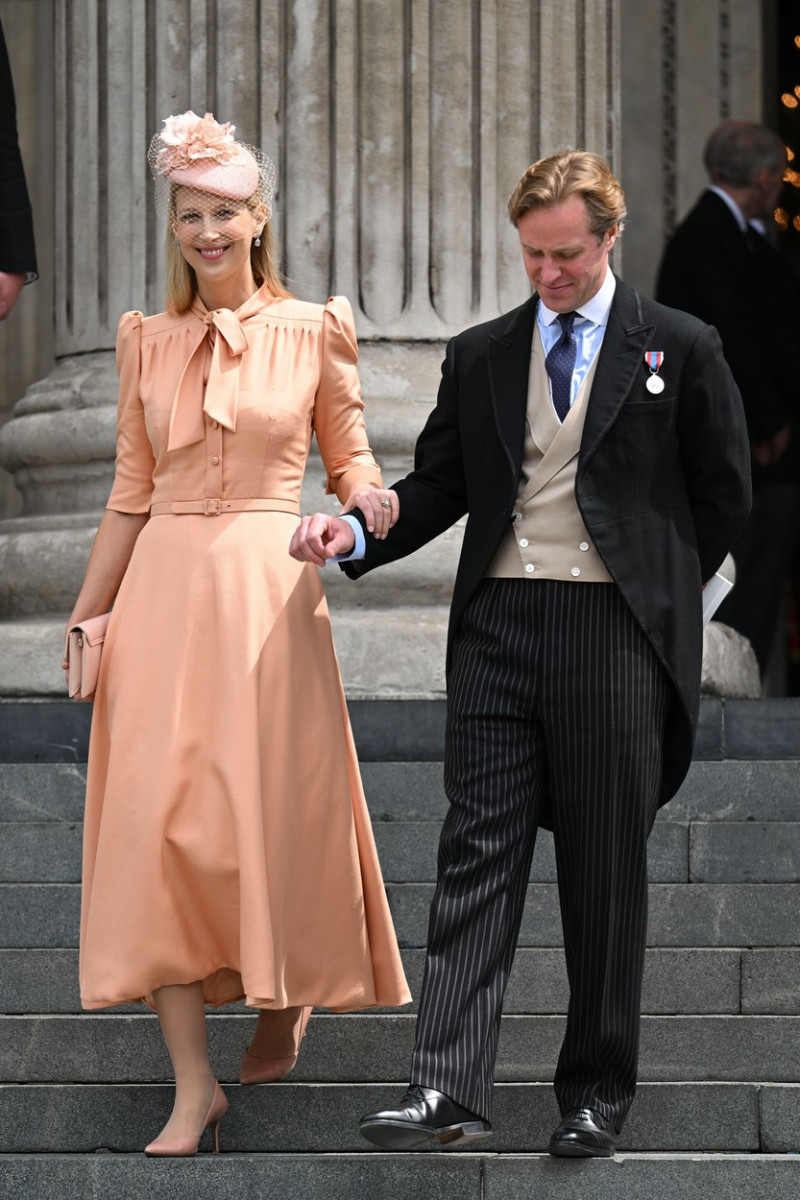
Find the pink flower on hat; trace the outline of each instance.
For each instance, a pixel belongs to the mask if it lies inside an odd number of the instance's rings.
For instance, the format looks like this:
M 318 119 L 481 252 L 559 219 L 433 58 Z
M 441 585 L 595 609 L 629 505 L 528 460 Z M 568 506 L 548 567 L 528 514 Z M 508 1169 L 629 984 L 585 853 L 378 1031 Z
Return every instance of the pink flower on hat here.
M 211 160 L 218 163 L 229 163 L 237 154 L 238 148 L 234 139 L 235 127 L 229 123 L 219 124 L 209 112 L 202 118 L 190 110 L 182 114 L 165 118 L 163 130 L 160 135 L 162 144 L 156 163 L 156 170 L 168 176 L 177 169 L 189 167 L 200 160 Z
M 218 123 L 210 112 L 201 117 L 191 110 L 165 119 L 162 132 L 152 137 L 148 151 L 148 160 L 156 181 L 156 201 L 159 205 L 159 185 L 164 183 L 187 187 L 243 202 L 254 198 L 265 205 L 269 217 L 275 182 L 275 165 L 256 147 L 248 145 L 234 138 L 235 126 L 230 123 Z

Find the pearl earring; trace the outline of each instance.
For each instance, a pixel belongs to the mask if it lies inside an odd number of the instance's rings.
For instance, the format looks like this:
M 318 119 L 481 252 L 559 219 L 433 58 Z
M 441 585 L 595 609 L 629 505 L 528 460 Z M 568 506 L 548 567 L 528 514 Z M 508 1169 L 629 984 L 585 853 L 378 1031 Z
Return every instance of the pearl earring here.
M 259 234 L 254 240 L 254 244 L 256 248 L 261 246 L 261 238 Z

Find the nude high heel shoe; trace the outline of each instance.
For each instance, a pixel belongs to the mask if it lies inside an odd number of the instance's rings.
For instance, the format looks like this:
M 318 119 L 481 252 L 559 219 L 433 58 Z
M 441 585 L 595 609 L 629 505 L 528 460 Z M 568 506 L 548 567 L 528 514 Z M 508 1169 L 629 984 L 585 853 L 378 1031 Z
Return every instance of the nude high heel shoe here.
M 286 1077 L 293 1069 L 296 1063 L 300 1046 L 312 1009 L 308 1006 L 302 1008 L 299 1022 L 295 1034 L 294 1052 L 278 1057 L 254 1055 L 249 1048 L 244 1051 L 240 1067 L 240 1083 L 244 1085 L 276 1082 Z M 281 1042 L 286 1040 L 281 1036 Z M 276 1014 L 281 1010 L 274 1010 Z
M 214 1153 L 219 1154 L 219 1124 L 228 1109 L 228 1100 L 216 1079 L 213 1098 L 199 1135 L 194 1138 L 156 1139 L 144 1148 L 145 1155 L 153 1157 L 187 1157 L 196 1155 L 201 1139 L 207 1127 L 211 1126 L 214 1137 Z

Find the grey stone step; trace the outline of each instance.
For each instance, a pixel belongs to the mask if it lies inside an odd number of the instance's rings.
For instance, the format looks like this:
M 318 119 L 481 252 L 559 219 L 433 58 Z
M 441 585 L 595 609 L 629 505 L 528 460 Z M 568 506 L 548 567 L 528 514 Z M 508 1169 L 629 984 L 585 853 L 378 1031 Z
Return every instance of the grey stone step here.
M 655 883 L 649 889 L 648 945 L 709 947 L 740 946 L 800 946 L 800 884 L 661 884 Z M 521 946 L 542 947 L 562 945 L 562 937 L 556 884 L 533 884 L 528 887 L 519 940 Z M 402 946 L 421 946 L 425 942 L 428 913 L 434 890 L 431 884 L 393 884 L 387 889 L 398 938 Z
M 797 1089 L 773 1085 L 727 1084 L 642 1084 L 620 1140 L 620 1149 L 659 1151 L 751 1151 L 796 1148 L 796 1121 L 790 1113 L 797 1101 Z M 169 1115 L 173 1092 L 171 1085 L 28 1086 L 0 1086 L 0 1104 L 5 1118 L 0 1139 L 1 1153 L 86 1152 L 103 1148 L 121 1153 L 140 1151 L 155 1134 Z M 320 1153 L 354 1152 L 370 1159 L 377 1156 L 357 1132 L 360 1115 L 398 1101 L 406 1084 L 345 1084 L 323 1087 L 297 1082 L 250 1088 L 225 1085 L 231 1107 L 221 1126 L 221 1147 L 229 1153 L 297 1152 Z M 549 1084 L 500 1085 L 494 1089 L 493 1136 L 481 1144 L 484 1149 L 506 1154 L 543 1151 L 559 1116 L 552 1088 Z M 455 1159 L 471 1156 L 455 1146 Z M 408 1163 L 409 1155 L 397 1156 Z
M 678 822 L 693 820 L 708 821 L 722 820 L 771 822 L 800 820 L 800 761 L 727 761 L 694 761 L 680 791 L 659 813 L 659 821 Z M 363 762 L 360 767 L 373 821 L 442 820 L 448 807 L 442 780 L 442 764 L 437 762 Z
M 685 782 L 677 795 L 659 814 L 659 821 L 800 821 L 800 761 L 694 761 Z M 78 821 L 82 820 L 86 767 L 83 763 L 0 763 L 0 821 Z M 443 787 L 441 762 L 365 762 L 360 766 L 373 821 L 441 821 L 448 807 Z
M 74 947 L 78 945 L 80 914 L 80 889 L 78 884 L 0 884 L 0 940 L 7 947 Z
M 395 822 L 375 823 L 375 837 L 385 882 L 435 882 L 440 824 L 436 822 Z M 649 842 L 648 859 L 649 878 L 655 882 L 683 882 L 689 879 L 689 824 L 659 823 L 654 829 Z M 552 834 L 542 829 L 537 837 L 530 878 L 532 882 L 554 883 L 557 877 Z
M 136 1082 L 169 1080 L 173 1074 L 154 1015 L 86 1015 L 74 1016 L 0 1016 L 0 1080 L 11 1082 Z M 800 1016 L 644 1016 L 642 1020 L 639 1078 L 643 1081 L 800 1082 Z M 407 1075 L 416 1024 L 413 1015 L 315 1015 L 310 1023 L 295 1075 L 298 1080 L 325 1084 L 387 1080 L 403 1081 Z M 503 1017 L 496 1071 L 497 1081 L 520 1083 L 552 1079 L 565 1024 L 563 1016 L 509 1016 Z M 209 1040 L 214 1066 L 222 1082 L 236 1078 L 242 1052 L 251 1036 L 255 1018 L 236 1013 L 208 1017 Z
M 648 945 L 666 947 L 800 947 L 800 884 L 655 884 L 649 887 Z M 81 889 L 77 884 L 0 884 L 0 945 L 9 948 L 69 948 L 77 946 Z M 532 884 L 528 889 L 519 942 L 520 947 L 546 948 L 563 944 L 556 884 Z M 391 884 L 386 887 L 399 941 L 404 948 L 419 948 L 425 945 L 429 909 L 433 893 L 433 884 Z
M 690 878 L 695 882 L 800 882 L 800 823 L 777 822 L 769 823 L 743 822 L 693 823 L 690 827 Z
M 742 1011 L 781 1014 L 800 1013 L 800 950 L 765 949 L 749 951 L 742 956 Z
M 21 822 L 0 824 L 0 882 L 34 882 L 55 883 L 80 882 L 83 823 L 51 822 L 40 823 Z
M 662 823 L 709 822 L 800 822 L 800 761 L 764 762 L 720 762 L 693 762 L 683 787 L 658 816 L 651 853 L 656 853 L 658 830 Z M 84 763 L 0 763 L 0 822 L 77 822 L 82 821 L 86 772 Z M 362 762 L 361 771 L 371 815 L 378 829 L 386 822 L 440 822 L 448 811 L 439 762 Z M 547 847 L 548 835 L 542 831 L 538 856 L 553 854 Z
M 800 822 L 757 823 L 753 822 L 676 823 L 658 822 L 651 835 L 648 852 L 648 871 L 651 882 L 748 883 L 800 882 Z M 74 822 L 28 822 L 0 823 L 0 882 L 79 882 L 81 868 L 82 824 Z M 431 821 L 377 822 L 374 831 L 385 882 L 435 882 L 440 823 Z M 557 880 L 552 836 L 546 831 L 539 832 L 530 875 L 531 882 L 551 883 Z
M 86 761 L 91 717 L 91 705 L 62 700 L 0 699 L 0 762 L 58 762 L 77 763 Z M 385 760 L 412 759 L 416 761 L 441 759 L 444 744 L 445 702 L 443 698 L 412 700 L 349 700 L 348 707 L 358 753 L 362 760 Z M 708 739 L 713 752 L 717 750 L 721 735 L 721 711 L 718 700 L 704 707 L 704 725 L 709 727 Z
M 0 763 L 0 821 L 82 821 L 86 774 L 86 764 L 52 763 Z
M 702 697 L 694 753 L 695 760 L 748 759 L 800 759 L 800 698 L 770 698 L 758 700 L 724 700 Z M 350 700 L 348 704 L 358 753 L 362 761 L 417 761 L 441 759 L 444 745 L 445 705 L 444 698 L 412 700 Z M 90 706 L 64 701 L 10 700 L 0 700 L 0 762 L 85 762 L 91 713 Z
M 367 1200 L 537 1200 L 556 1196 L 564 1200 L 673 1200 L 796 1200 L 800 1160 L 782 1155 L 750 1154 L 619 1154 L 612 1160 L 555 1160 L 546 1155 L 447 1153 L 380 1154 L 354 1155 L 335 1153 L 323 1156 L 296 1154 L 202 1154 L 193 1159 L 146 1160 L 141 1154 L 8 1155 L 0 1159 L 0 1191 L 16 1200 L 137 1200 L 148 1194 L 163 1200 L 231 1200 L 235 1197 L 285 1196 L 293 1200 L 352 1200 L 355 1195 Z
M 730 759 L 725 761 L 694 761 L 679 792 L 661 811 L 660 818 L 670 820 L 790 822 L 800 820 L 800 760 L 737 761 Z
M 756 952 L 747 950 L 653 949 L 647 951 L 641 1011 L 650 1014 L 771 1014 L 800 1015 L 800 951 L 787 949 Z M 77 950 L 41 949 L 0 950 L 0 1014 L 64 1014 L 80 1012 Z M 508 1013 L 554 1014 L 566 1012 L 568 992 L 563 950 L 557 949 L 521 949 L 517 953 L 505 997 L 504 1011 Z M 413 997 L 419 997 L 424 964 L 424 950 L 405 950 L 402 956 Z M 126 1011 L 140 1011 L 139 1006 L 127 1006 Z M 408 1011 L 417 1011 L 415 1002 Z
M 45 883 L 80 882 L 83 825 L 75 822 L 30 822 L 0 823 L 0 882 Z M 440 826 L 436 821 L 379 823 L 375 825 L 375 836 L 384 877 L 387 882 L 434 882 Z M 664 823 L 656 826 L 650 839 L 649 872 L 651 880 L 661 882 L 683 882 L 689 878 L 689 825 Z M 538 839 L 530 879 L 536 882 L 556 882 L 556 871 L 552 836 L 544 830 Z M 755 860 L 765 878 L 769 879 L 768 862 L 762 849 L 762 839 L 758 843 Z M 702 846 L 697 861 L 702 864 Z

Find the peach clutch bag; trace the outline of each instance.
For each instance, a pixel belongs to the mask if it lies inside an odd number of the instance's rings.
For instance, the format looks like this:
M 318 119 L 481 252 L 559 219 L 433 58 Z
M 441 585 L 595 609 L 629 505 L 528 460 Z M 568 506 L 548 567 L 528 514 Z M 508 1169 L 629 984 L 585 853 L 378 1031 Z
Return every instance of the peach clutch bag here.
M 66 657 L 69 664 L 68 679 L 69 697 L 78 700 L 89 700 L 93 698 L 97 682 L 103 645 L 110 616 L 110 612 L 83 621 L 70 629 L 67 636 Z

